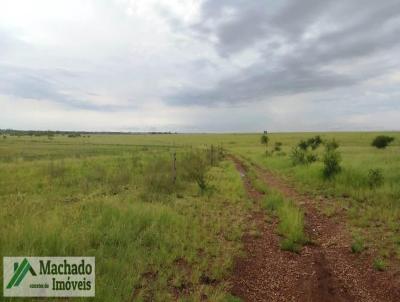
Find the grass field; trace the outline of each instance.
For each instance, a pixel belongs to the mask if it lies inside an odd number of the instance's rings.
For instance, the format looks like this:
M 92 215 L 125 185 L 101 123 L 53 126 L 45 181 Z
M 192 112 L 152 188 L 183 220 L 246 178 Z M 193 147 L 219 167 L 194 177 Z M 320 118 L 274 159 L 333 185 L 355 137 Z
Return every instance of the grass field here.
M 165 146 L 159 139 L 141 141 L 142 137 L 115 137 L 111 136 L 86 139 L 56 137 L 52 140 L 9 137 L 1 141 L 0 200 L 2 210 L 0 214 L 0 252 L 2 256 L 10 255 L 63 256 L 84 255 L 96 257 L 96 297 L 103 301 L 149 300 L 166 301 L 178 296 L 198 300 L 202 294 L 214 300 L 224 300 L 224 277 L 229 271 L 233 258 L 239 251 L 245 210 L 249 207 L 239 176 L 230 162 L 224 161 L 208 167 L 205 175 L 207 186 L 203 193 L 194 179 L 187 175 L 185 158 L 191 161 L 196 160 L 190 148 Z M 177 179 L 175 185 L 171 182 L 173 170 L 173 152 L 176 152 Z
M 318 195 L 335 197 L 336 203 L 321 204 L 321 210 L 330 215 L 345 208 L 352 232 L 360 245 L 379 247 L 382 258 L 400 257 L 400 133 L 388 133 L 396 139 L 387 149 L 379 150 L 370 145 L 377 133 L 320 133 L 323 140 L 334 138 L 339 142 L 342 171 L 332 178 L 326 180 L 322 175 L 323 146 L 314 151 L 319 159 L 312 164 L 293 166 L 290 158 L 291 150 L 300 140 L 312 137 L 315 133 L 269 134 L 268 150 L 273 150 L 276 141 L 282 143 L 281 151 L 267 156 L 258 134 L 87 135 L 83 137 L 70 137 L 58 135 L 53 137 L 9 136 L 0 139 L 0 256 L 96 256 L 96 300 L 103 301 L 167 301 L 179 298 L 185 301 L 197 301 L 206 298 L 212 301 L 229 301 L 225 281 L 231 270 L 234 257 L 241 253 L 241 237 L 249 222 L 245 219 L 252 206 L 245 193 L 240 176 L 232 162 L 219 156 L 218 146 L 255 164 L 276 171 L 294 183 L 299 189 Z M 301 213 L 289 203 L 285 203 L 276 195 L 265 201 L 265 208 L 274 210 L 281 222 L 280 232 L 294 242 L 305 241 Z M 384 182 L 375 188 L 369 185 L 368 173 L 372 169 L 380 169 Z M 176 173 L 173 168 L 174 153 L 176 153 Z M 259 183 L 259 190 L 269 191 Z M 210 155 L 212 144 L 214 154 Z
M 327 214 L 332 215 L 344 209 L 347 214 L 354 236 L 364 238 L 367 245 L 372 245 L 379 250 L 383 257 L 393 257 L 400 258 L 400 169 L 400 133 L 396 132 L 388 133 L 306 133 L 270 134 L 269 150 L 273 150 L 276 142 L 282 142 L 282 151 L 269 156 L 265 155 L 265 146 L 260 145 L 259 137 L 253 137 L 252 147 L 243 146 L 238 143 L 232 150 L 252 162 L 275 171 L 293 182 L 299 190 L 309 192 L 316 196 L 333 197 L 336 202 L 319 205 Z M 330 140 L 334 138 L 339 144 L 339 151 L 342 159 L 341 164 L 342 170 L 332 179 L 327 180 L 323 176 L 323 165 L 322 160 L 324 147 L 319 147 L 315 152 L 318 158 L 317 162 L 307 165 L 293 165 L 290 159 L 291 149 L 298 144 L 300 140 L 310 138 L 318 134 L 325 140 Z M 378 149 L 370 145 L 376 136 L 382 134 L 389 135 L 395 138 L 394 142 L 385 149 Z M 369 181 L 369 171 L 379 169 L 383 177 L 382 185 L 371 187 Z

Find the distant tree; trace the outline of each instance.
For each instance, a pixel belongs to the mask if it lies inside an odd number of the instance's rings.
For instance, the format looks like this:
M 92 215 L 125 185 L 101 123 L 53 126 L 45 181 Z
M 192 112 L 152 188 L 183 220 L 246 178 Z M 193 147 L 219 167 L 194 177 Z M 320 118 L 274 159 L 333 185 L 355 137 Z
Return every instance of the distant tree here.
M 266 154 L 267 152 L 267 151 L 269 139 L 268 135 L 264 132 L 265 133 L 261 136 L 260 140 L 261 144 L 265 145 L 266 149 Z
M 379 149 L 383 149 L 387 147 L 394 139 L 394 137 L 387 136 L 383 135 L 376 136 L 372 143 L 372 147 L 373 146 Z

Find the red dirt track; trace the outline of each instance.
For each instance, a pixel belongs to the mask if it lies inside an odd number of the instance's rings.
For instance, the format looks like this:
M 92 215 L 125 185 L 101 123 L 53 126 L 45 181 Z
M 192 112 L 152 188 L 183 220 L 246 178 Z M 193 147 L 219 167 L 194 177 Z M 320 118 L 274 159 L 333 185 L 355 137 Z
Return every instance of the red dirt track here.
M 249 218 L 255 223 L 260 234 L 256 236 L 247 233 L 243 239 L 246 256 L 236 260 L 233 273 L 230 279 L 232 294 L 246 301 L 313 301 L 317 302 L 366 301 L 400 301 L 400 273 L 392 269 L 384 272 L 377 272 L 372 268 L 373 254 L 366 252 L 356 256 L 350 251 L 351 238 L 345 227 L 344 217 L 329 218 L 318 211 L 315 206 L 317 202 L 321 202 L 305 194 L 301 194 L 279 177 L 264 169 L 256 168 L 260 178 L 267 183 L 269 187 L 277 189 L 286 197 L 294 201 L 303 209 L 305 216 L 306 231 L 312 243 L 303 247 L 299 254 L 280 250 L 279 242 L 280 238 L 276 232 L 277 220 L 268 221 L 265 211 L 260 208 L 258 202 L 264 195 L 255 190 L 247 176 L 245 166 L 238 158 L 231 156 L 232 160 L 243 177 L 244 184 L 250 198 L 255 201 L 255 208 Z

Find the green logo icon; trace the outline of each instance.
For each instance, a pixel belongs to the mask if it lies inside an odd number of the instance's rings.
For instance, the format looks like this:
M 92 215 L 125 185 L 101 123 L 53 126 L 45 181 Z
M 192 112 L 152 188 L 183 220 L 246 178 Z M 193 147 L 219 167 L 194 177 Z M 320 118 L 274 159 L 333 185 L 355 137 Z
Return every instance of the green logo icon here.
M 9 289 L 13 287 L 13 286 L 17 287 L 22 281 L 28 272 L 28 271 L 34 276 L 36 276 L 36 273 L 26 258 L 24 258 L 20 265 L 16 262 L 14 264 L 14 273 L 10 281 L 7 286 L 7 289 Z

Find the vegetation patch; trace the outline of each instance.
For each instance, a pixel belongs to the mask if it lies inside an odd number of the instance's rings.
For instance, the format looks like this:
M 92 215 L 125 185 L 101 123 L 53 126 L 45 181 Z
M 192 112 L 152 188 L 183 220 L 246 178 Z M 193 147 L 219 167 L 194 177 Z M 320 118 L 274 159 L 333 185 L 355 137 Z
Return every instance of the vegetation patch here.
M 247 175 L 249 178 L 252 185 L 259 193 L 266 194 L 269 190 L 267 184 L 258 177 L 257 173 L 253 167 L 249 166 L 246 167 L 247 171 Z
M 282 152 L 289 154 L 282 156 L 265 156 L 264 149 L 259 143 L 259 134 L 249 135 L 236 143 L 231 150 L 260 166 L 265 167 L 292 180 L 300 191 L 305 191 L 317 196 L 330 197 L 344 205 L 339 207 L 332 206 L 326 215 L 331 216 L 340 211 L 348 220 L 350 226 L 362 230 L 364 241 L 380 251 L 385 250 L 393 257 L 400 260 L 400 251 L 398 222 L 400 218 L 400 189 L 399 185 L 400 175 L 400 136 L 399 132 L 389 132 L 378 134 L 371 132 L 349 132 L 347 133 L 325 133 L 321 134 L 297 133 L 268 133 L 270 144 L 274 145 L 275 141 L 282 142 Z M 319 134 L 323 142 L 318 149 L 312 150 L 312 147 L 307 147 L 307 152 L 317 155 L 317 160 L 309 165 L 306 159 L 305 152 L 299 152 L 294 165 L 291 150 L 297 147 L 296 152 L 300 149 L 298 141 L 306 142 Z M 390 142 L 390 148 L 377 149 L 371 147 L 371 143 L 376 137 L 381 135 L 396 138 Z M 324 164 L 324 157 L 328 143 L 335 152 L 329 153 Z M 325 198 L 321 198 L 321 203 L 326 205 Z M 327 172 L 325 177 L 324 173 L 325 167 Z M 331 174 L 327 171 L 336 171 Z M 340 140 L 340 148 L 337 147 Z M 253 147 L 249 147 L 252 141 Z
M 263 199 L 263 207 L 278 218 L 279 222 L 277 231 L 283 238 L 281 241 L 281 249 L 295 252 L 299 252 L 302 246 L 308 242 L 307 238 L 304 232 L 304 215 L 300 208 L 291 201 L 284 198 L 280 192 L 272 191 Z
M 387 267 L 385 260 L 383 258 L 379 257 L 377 258 L 375 258 L 373 264 L 374 269 L 378 271 L 385 271 L 386 269 L 386 265 Z
M 351 245 L 351 249 L 352 253 L 358 254 L 365 250 L 365 246 L 364 239 L 360 236 L 355 236 Z
M 384 135 L 380 135 L 376 137 L 375 137 L 371 144 L 373 146 L 379 149 L 383 149 L 387 147 L 390 143 L 394 141 L 394 137 Z
M 325 152 L 323 158 L 324 167 L 323 170 L 323 175 L 325 179 L 330 179 L 340 172 L 341 170 L 340 161 L 341 163 L 341 156 L 338 150 L 337 150 L 339 146 L 337 142 L 334 140 L 327 142 L 325 146 Z
M 394 132 L 380 134 L 394 138 L 386 148 L 377 149 L 370 144 L 378 134 L 365 132 L 343 133 L 268 133 L 268 148 L 274 156 L 265 156 L 266 145 L 260 144 L 260 134 L 171 135 L 165 134 L 139 135 L 84 134 L 74 137 L 59 133 L 16 133 L 6 132 L 0 142 L 0 249 L 1 255 L 82 255 L 95 256 L 98 288 L 98 300 L 109 301 L 129 300 L 134 289 L 138 287 L 137 300 L 167 301 L 171 299 L 225 301 L 223 277 L 231 268 L 234 255 L 240 251 L 242 228 L 247 223 L 246 214 L 251 205 L 245 195 L 241 178 L 230 163 L 220 158 L 219 145 L 223 145 L 230 152 L 291 179 L 301 191 L 307 191 L 321 197 L 321 203 L 326 205 L 327 196 L 338 202 L 325 211 L 328 216 L 344 215 L 352 228 L 359 229 L 363 239 L 354 237 L 351 248 L 356 253 L 367 247 L 375 247 L 383 258 L 377 258 L 376 268 L 389 265 L 392 257 L 400 257 L 399 231 L 400 209 L 400 169 L 400 133 Z M 293 225 L 301 225 L 301 215 L 283 214 L 295 210 L 279 211 L 288 201 L 274 194 L 252 171 L 254 167 L 249 167 L 249 176 L 255 188 L 265 194 L 265 208 L 280 220 L 279 215 L 299 217 Z M 340 140 L 340 148 L 332 148 L 340 153 L 339 170 L 327 179 L 321 172 L 327 166 L 324 161 L 327 143 L 335 139 L 334 147 Z M 282 248 L 292 250 L 299 249 L 302 235 L 282 236 Z M 291 148 L 299 148 L 299 141 L 305 141 L 308 149 L 300 157 L 305 164 L 292 165 Z M 294 232 L 302 227 L 282 227 L 278 230 L 283 234 L 299 234 Z M 314 149 L 308 140 L 317 136 L 324 142 Z M 307 154 L 315 155 L 315 161 L 307 160 Z M 197 151 L 200 158 L 191 157 Z M 216 280 L 208 284 L 203 280 Z M 176 157 L 174 170 L 174 153 Z
M 49 143 L 46 136 L 34 137 L 13 136 L 5 141 L 1 140 L 0 157 L 0 250 L 1 256 L 11 255 L 58 256 L 96 256 L 96 299 L 100 301 L 145 301 L 198 300 L 202 297 L 212 301 L 224 301 L 226 284 L 224 280 L 232 267 L 234 257 L 240 253 L 242 235 L 249 203 L 246 197 L 240 176 L 231 162 L 223 160 L 220 150 L 204 146 L 167 148 L 163 146 L 144 146 L 129 144 L 112 144 L 121 137 L 111 136 L 72 137 L 55 135 L 53 140 Z M 94 144 L 84 143 L 83 139 L 98 142 Z
M 383 174 L 382 169 L 376 168 L 378 169 L 370 169 L 368 172 L 368 179 L 367 179 L 369 187 L 372 189 L 375 189 L 383 185 L 384 181 L 384 177 Z
M 291 161 L 294 166 L 299 165 L 308 165 L 317 161 L 318 159 L 318 155 L 317 155 L 315 150 L 323 143 L 323 141 L 319 135 L 318 135 L 305 140 L 301 140 L 296 146 L 292 148 L 291 157 Z

